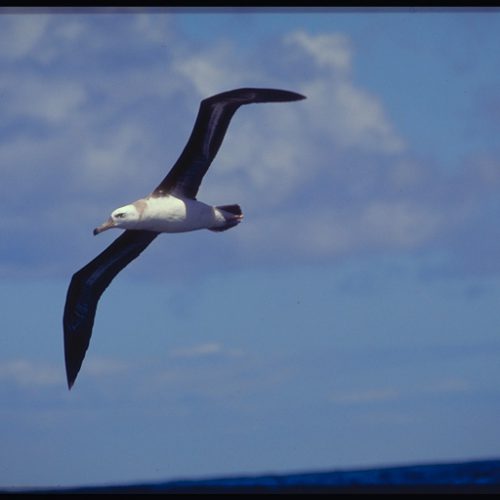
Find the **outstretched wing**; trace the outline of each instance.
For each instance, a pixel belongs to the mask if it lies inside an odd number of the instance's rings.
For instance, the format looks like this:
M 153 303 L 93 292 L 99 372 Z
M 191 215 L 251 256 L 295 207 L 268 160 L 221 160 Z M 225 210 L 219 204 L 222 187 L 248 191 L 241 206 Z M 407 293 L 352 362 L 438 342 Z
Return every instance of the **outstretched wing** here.
M 204 176 L 218 151 L 233 115 L 240 106 L 251 103 L 294 101 L 306 98 L 298 93 L 283 90 L 252 88 L 243 88 L 221 93 L 201 101 L 199 111 L 190 137 L 181 155 L 168 174 L 153 192 L 153 196 L 162 196 L 168 193 L 194 199 Z
M 73 275 L 68 289 L 63 319 L 65 358 L 68 387 L 71 388 L 76 378 L 81 366 L 90 341 L 97 305 L 100 297 L 106 288 L 117 274 L 134 259 L 154 240 L 158 233 L 149 231 L 135 230 L 127 230 L 100 254 L 88 264 Z

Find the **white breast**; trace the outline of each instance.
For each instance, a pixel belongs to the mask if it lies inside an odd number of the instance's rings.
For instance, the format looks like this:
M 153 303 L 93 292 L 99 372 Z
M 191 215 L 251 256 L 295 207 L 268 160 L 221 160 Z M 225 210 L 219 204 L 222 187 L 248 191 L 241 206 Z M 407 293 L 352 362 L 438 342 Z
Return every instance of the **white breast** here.
M 212 227 L 219 223 L 220 214 L 213 207 L 196 200 L 186 199 L 181 199 L 170 195 L 156 198 L 153 197 L 146 199 L 146 205 L 142 214 L 140 224 L 140 228 L 161 232 L 183 232 Z

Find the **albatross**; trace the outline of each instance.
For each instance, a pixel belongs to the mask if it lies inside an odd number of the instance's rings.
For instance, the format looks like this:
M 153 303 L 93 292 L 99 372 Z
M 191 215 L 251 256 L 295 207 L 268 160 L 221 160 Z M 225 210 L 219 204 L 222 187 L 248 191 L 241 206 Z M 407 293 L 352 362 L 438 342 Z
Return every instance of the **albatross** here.
M 68 389 L 73 386 L 84 359 L 91 337 L 98 301 L 115 276 L 133 260 L 161 233 L 175 233 L 206 229 L 218 232 L 227 230 L 239 224 L 243 216 L 240 206 L 236 204 L 210 206 L 196 199 L 201 182 L 219 149 L 233 115 L 240 106 L 253 103 L 297 101 L 306 98 L 300 94 L 286 90 L 255 88 L 243 88 L 221 93 L 202 100 L 192 132 L 180 156 L 164 179 L 148 196 L 116 209 L 105 222 L 94 230 L 94 236 L 114 227 L 126 230 L 99 255 L 73 275 L 67 293 L 63 319 L 65 360 Z

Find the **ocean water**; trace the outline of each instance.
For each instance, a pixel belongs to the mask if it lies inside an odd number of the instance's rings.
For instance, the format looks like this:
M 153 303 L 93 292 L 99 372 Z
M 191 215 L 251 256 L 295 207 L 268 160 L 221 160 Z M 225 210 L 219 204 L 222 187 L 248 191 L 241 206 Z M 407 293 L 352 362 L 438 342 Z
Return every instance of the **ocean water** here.
M 137 484 L 55 489 L 38 489 L 37 493 L 170 493 L 174 494 L 205 493 L 231 494 L 244 493 L 345 493 L 403 493 L 407 492 L 432 493 L 500 493 L 500 460 L 484 460 L 471 462 L 440 464 L 433 464 L 353 470 L 340 470 L 328 472 L 313 472 L 289 474 L 232 477 L 195 480 L 188 480 Z M 35 490 L 18 490 L 15 492 L 32 492 Z

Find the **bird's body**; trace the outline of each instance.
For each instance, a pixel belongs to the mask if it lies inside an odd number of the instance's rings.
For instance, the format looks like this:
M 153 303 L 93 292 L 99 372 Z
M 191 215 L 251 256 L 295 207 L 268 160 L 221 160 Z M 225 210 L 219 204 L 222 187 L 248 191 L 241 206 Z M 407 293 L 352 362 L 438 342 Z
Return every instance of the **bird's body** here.
M 73 385 L 81 366 L 91 338 L 95 315 L 99 298 L 116 275 L 133 260 L 161 233 L 177 233 L 205 229 L 216 231 L 224 231 L 238 224 L 243 216 L 239 205 L 234 204 L 217 206 L 211 206 L 197 200 L 196 196 L 201 182 L 221 144 L 232 116 L 241 105 L 263 102 L 283 102 L 304 99 L 302 95 L 285 90 L 244 88 L 218 94 L 202 101 L 191 135 L 181 155 L 167 175 L 150 195 L 114 210 L 108 220 L 93 231 L 95 235 L 112 228 L 120 228 L 126 230 L 99 255 L 73 275 L 67 294 L 63 318 L 66 371 L 69 389 Z
M 242 215 L 238 215 L 232 214 L 216 206 L 211 206 L 199 201 L 186 198 L 184 199 L 169 195 L 169 196 L 158 198 L 153 197 L 146 199 L 146 205 L 143 216 L 144 225 L 143 228 L 154 231 L 171 233 L 192 231 L 201 229 L 220 230 L 227 227 L 228 223 L 237 222 L 241 221 Z
M 158 197 L 149 196 L 117 209 L 112 214 L 110 218 L 101 226 L 94 230 L 95 234 L 114 227 L 133 230 L 146 230 L 161 233 L 175 233 L 192 231 L 202 229 L 209 229 L 215 231 L 221 231 L 237 224 L 242 218 L 242 214 L 228 212 L 233 206 L 235 211 L 238 205 L 231 205 L 224 207 L 211 206 L 197 200 L 170 195 Z

